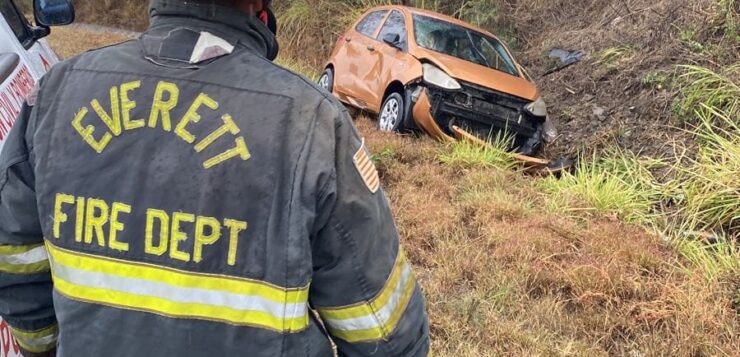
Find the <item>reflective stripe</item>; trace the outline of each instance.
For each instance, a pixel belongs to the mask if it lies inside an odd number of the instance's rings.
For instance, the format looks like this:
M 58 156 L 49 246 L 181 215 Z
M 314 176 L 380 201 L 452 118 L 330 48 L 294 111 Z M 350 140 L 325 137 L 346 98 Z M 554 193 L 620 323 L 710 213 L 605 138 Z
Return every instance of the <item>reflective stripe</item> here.
M 51 254 L 55 289 L 62 294 L 77 300 L 155 313 L 178 318 L 192 318 L 218 321 L 238 325 L 249 325 L 284 332 L 298 332 L 308 327 L 308 287 L 293 289 L 280 288 L 263 282 L 222 276 L 209 275 L 175 270 L 157 266 L 112 259 L 67 251 L 49 244 L 49 250 Z
M 15 339 L 22 348 L 30 352 L 37 353 L 47 352 L 55 347 L 58 334 L 58 325 L 55 324 L 51 326 L 37 331 L 26 331 L 11 327 L 10 328 Z
M 349 342 L 358 342 L 384 339 L 393 333 L 401 317 L 406 309 L 415 289 L 415 279 L 411 268 L 402 252 L 399 252 L 397 260 L 385 286 L 375 299 L 369 302 L 365 302 L 347 307 L 333 308 L 318 308 L 319 313 L 333 335 Z
M 0 272 L 16 274 L 29 274 L 49 271 L 49 263 L 47 253 L 43 244 L 35 244 L 37 245 L 15 246 L 4 245 L 0 247 Z

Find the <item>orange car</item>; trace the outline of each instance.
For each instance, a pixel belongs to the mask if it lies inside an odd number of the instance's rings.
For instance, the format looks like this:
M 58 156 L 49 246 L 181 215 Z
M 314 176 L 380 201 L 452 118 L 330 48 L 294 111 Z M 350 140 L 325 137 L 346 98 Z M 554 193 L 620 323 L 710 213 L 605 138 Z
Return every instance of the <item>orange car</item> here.
M 346 104 L 378 114 L 378 128 L 384 131 L 420 130 L 444 141 L 471 135 L 486 140 L 504 130 L 515 135 L 515 147 L 523 154 L 532 155 L 541 146 L 544 134 L 557 135 L 547 120 L 547 107 L 536 86 L 503 43 L 492 34 L 456 19 L 433 12 L 402 6 L 381 6 L 369 10 L 339 39 L 318 84 L 331 92 Z

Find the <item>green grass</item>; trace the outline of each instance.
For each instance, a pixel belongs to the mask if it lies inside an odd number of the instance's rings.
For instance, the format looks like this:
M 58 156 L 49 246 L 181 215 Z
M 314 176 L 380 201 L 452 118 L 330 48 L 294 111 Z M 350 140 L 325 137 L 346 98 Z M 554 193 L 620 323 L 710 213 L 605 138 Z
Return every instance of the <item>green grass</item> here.
M 740 248 L 737 244 L 730 240 L 720 238 L 718 242 L 710 244 L 700 241 L 696 241 L 690 238 L 682 237 L 673 241 L 674 245 L 677 250 L 687 261 L 681 265 L 686 270 L 698 270 L 707 280 L 714 280 L 718 278 L 729 276 L 738 276 L 740 273 Z
M 734 123 L 740 121 L 740 85 L 738 81 L 740 77 L 740 62 L 723 69 L 720 73 L 704 67 L 692 65 L 682 65 L 677 67 L 681 73 L 677 78 L 680 86 L 681 98 L 677 105 L 677 112 L 685 118 L 693 119 L 697 118 L 696 111 L 702 104 L 708 107 L 715 108 L 725 113 Z
M 662 164 L 658 161 L 639 158 L 630 153 L 616 150 L 601 158 L 594 157 L 583 159 L 578 163 L 575 173 L 565 173 L 559 178 L 553 176 L 545 178 L 537 182 L 537 186 L 550 197 L 546 205 L 550 211 L 555 211 L 577 216 L 598 214 L 615 217 L 629 222 L 653 225 L 659 216 L 655 210 L 663 198 L 662 186 L 657 182 L 649 169 Z
M 505 170 L 510 170 L 517 166 L 517 162 L 514 158 L 513 154 L 509 152 L 508 148 L 510 148 L 514 138 L 504 135 L 500 135 L 489 141 L 490 145 L 484 146 L 468 141 L 458 141 L 450 143 L 447 148 L 438 155 L 438 159 L 444 164 L 455 167 L 480 167 L 497 168 Z
M 697 112 L 697 116 L 700 123 L 695 132 L 702 144 L 696 157 L 689 160 L 688 165 L 679 166 L 679 171 L 682 175 L 681 190 L 683 199 L 681 211 L 685 221 L 684 226 L 703 230 L 724 231 L 740 238 L 740 201 L 740 134 L 740 124 L 736 121 L 731 120 L 727 114 L 714 108 L 704 105 L 702 110 Z

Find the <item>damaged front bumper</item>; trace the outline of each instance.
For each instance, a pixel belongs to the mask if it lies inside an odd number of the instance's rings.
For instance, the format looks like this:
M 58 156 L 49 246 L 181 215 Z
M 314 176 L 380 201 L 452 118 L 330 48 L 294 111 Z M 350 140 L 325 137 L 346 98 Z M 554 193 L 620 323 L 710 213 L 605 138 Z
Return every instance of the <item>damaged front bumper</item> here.
M 519 152 L 525 155 L 534 155 L 542 145 L 546 124 L 545 118 L 537 117 L 527 112 L 525 108 L 529 101 L 503 93 L 467 83 L 461 83 L 462 90 L 451 91 L 419 84 L 411 93 L 413 121 L 415 125 L 435 138 L 446 141 L 454 140 L 457 135 L 453 128 L 457 127 L 482 140 L 489 140 L 504 132 L 514 135 L 514 148 Z

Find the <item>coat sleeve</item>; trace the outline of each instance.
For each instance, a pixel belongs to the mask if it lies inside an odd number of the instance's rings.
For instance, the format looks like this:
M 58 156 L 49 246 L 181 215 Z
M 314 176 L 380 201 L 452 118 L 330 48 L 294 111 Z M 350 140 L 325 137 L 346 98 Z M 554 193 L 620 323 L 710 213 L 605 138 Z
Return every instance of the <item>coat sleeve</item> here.
M 36 353 L 42 354 L 53 350 L 56 345 L 57 327 L 52 298 L 52 279 L 39 218 L 36 198 L 34 173 L 31 162 L 31 146 L 27 135 L 29 123 L 36 112 L 26 104 L 11 131 L 0 154 L 0 315 L 8 324 L 20 347 L 30 356 Z
M 330 334 L 336 342 L 340 356 L 426 356 L 429 352 L 429 333 L 424 298 L 411 267 L 404 254 L 388 202 L 381 188 L 378 175 L 369 152 L 360 138 L 346 110 L 337 108 L 337 103 L 320 112 L 320 116 L 330 116 L 335 119 L 324 127 L 319 122 L 315 134 L 320 147 L 316 151 L 321 154 L 326 146 L 331 151 L 319 155 L 333 163 L 329 176 L 319 191 L 317 229 L 312 240 L 312 254 L 314 273 L 310 296 L 311 305 L 317 310 Z

